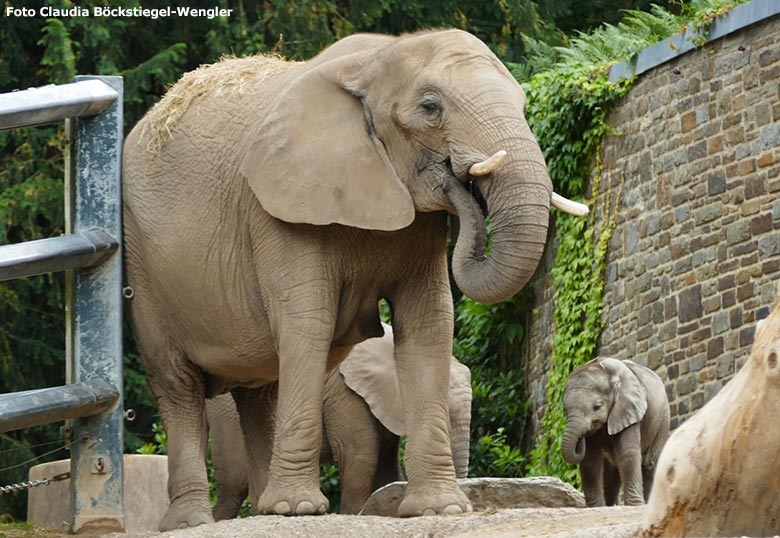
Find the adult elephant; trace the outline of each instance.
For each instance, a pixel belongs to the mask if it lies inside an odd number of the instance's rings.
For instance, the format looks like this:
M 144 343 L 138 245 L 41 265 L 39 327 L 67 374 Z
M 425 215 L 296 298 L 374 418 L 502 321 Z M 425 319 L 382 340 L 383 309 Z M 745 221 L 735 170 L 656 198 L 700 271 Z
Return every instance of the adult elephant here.
M 567 462 L 579 465 L 587 506 L 616 505 L 622 484 L 624 502 L 628 505 L 641 505 L 649 498 L 656 464 L 670 431 L 670 410 L 664 383 L 653 370 L 629 360 L 622 361 L 611 357 L 600 357 L 581 366 L 571 373 L 564 390 L 564 405 L 566 416 L 566 425 L 562 440 L 562 455 Z
M 370 339 L 357 345 L 338 367 L 328 372 L 325 382 L 323 408 L 324 439 L 319 463 L 336 462 L 341 478 L 340 513 L 355 514 L 359 512 L 372 492 L 389 483 L 404 479 L 399 464 L 399 436 L 406 434 L 401 396 L 395 365 L 392 327 L 384 325 L 384 337 Z M 217 501 L 213 511 L 214 519 L 219 520 L 235 517 L 248 491 L 259 492 L 265 487 L 266 471 L 271 455 L 269 445 L 263 446 L 264 458 L 254 464 L 261 472 L 252 473 L 235 403 L 229 393 L 207 400 L 206 407 L 211 439 L 211 456 L 215 471 Z M 468 473 L 471 408 L 472 395 L 469 369 L 452 356 L 450 363 L 450 385 L 448 395 L 452 453 L 457 478 L 466 478 Z M 256 412 L 274 415 L 276 383 L 263 390 L 268 392 Z M 273 432 L 269 430 L 263 438 L 272 440 Z M 250 475 L 261 482 L 250 484 Z M 267 426 L 272 427 L 274 421 L 266 421 Z
M 409 485 L 398 512 L 403 516 L 467 512 L 472 506 L 456 484 L 450 449 L 447 405 L 448 371 L 453 329 L 453 309 L 446 263 L 447 211 L 460 217 L 460 231 L 453 258 L 453 275 L 462 291 L 477 301 L 494 302 L 513 296 L 532 275 L 544 248 L 552 190 L 542 154 L 523 116 L 524 92 L 502 63 L 476 37 L 453 29 L 400 36 L 356 35 L 339 41 L 309 62 L 295 63 L 261 57 L 227 60 L 185 75 L 128 135 L 124 153 L 124 206 L 126 273 L 133 290 L 132 317 L 141 353 L 168 434 L 170 507 L 161 524 L 162 530 L 211 522 L 205 464 L 204 399 L 232 389 L 240 413 L 252 415 L 253 390 L 279 379 L 278 418 L 267 487 L 253 504 L 258 512 L 285 514 L 323 514 L 329 505 L 319 489 L 318 470 L 324 377 L 355 344 L 382 334 L 376 301 L 385 297 L 392 306 L 396 358 L 408 432 L 406 460 Z M 478 198 L 483 198 L 492 221 L 492 247 L 486 256 L 486 228 Z

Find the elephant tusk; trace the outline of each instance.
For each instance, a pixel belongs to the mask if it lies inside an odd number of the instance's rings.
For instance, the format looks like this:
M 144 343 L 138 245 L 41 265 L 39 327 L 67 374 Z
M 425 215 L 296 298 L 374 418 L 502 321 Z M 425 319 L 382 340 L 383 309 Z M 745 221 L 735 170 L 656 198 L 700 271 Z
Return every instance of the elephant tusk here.
M 469 174 L 473 176 L 484 176 L 496 170 L 506 162 L 507 158 L 507 152 L 504 150 L 500 150 L 484 161 L 473 164 L 469 170 Z
M 578 216 L 586 216 L 589 212 L 589 208 L 584 204 L 570 200 L 557 194 L 558 193 L 552 192 L 551 204 L 558 209 L 567 213 Z

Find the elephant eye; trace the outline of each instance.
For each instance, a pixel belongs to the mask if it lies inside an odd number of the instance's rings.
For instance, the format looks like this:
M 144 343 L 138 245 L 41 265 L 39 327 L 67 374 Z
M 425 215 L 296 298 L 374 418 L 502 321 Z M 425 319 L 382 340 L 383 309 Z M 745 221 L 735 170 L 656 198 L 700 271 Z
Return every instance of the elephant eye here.
M 435 97 L 431 96 L 429 97 L 425 97 L 420 104 L 420 106 L 427 115 L 433 117 L 437 117 L 441 115 L 442 109 L 442 105 L 439 99 Z
M 600 410 L 603 406 L 603 403 L 601 402 L 596 402 L 593 406 L 593 410 L 596 411 Z

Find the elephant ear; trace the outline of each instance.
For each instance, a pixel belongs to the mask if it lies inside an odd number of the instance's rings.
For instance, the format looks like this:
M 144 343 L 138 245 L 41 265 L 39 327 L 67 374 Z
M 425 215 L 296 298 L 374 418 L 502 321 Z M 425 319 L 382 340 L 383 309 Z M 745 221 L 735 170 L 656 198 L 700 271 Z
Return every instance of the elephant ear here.
M 614 392 L 615 400 L 607 420 L 607 430 L 609 435 L 615 435 L 629 426 L 638 422 L 643 418 L 647 408 L 647 397 L 645 387 L 633 371 L 626 365 L 625 361 L 612 358 L 598 358 L 599 365 L 609 374 L 611 388 Z
M 405 434 L 404 411 L 401 398 L 394 354 L 393 335 L 391 326 L 383 324 L 386 336 L 367 340 L 355 346 L 346 359 L 340 364 L 339 369 L 347 386 L 365 400 L 374 416 L 390 431 L 396 435 L 400 436 Z
M 381 142 L 373 131 L 370 112 L 366 111 L 356 89 L 347 88 L 359 65 L 367 59 L 367 52 L 350 54 L 293 70 L 262 120 L 254 129 L 240 169 L 258 200 L 269 214 L 286 222 L 323 225 L 334 223 L 374 230 L 396 230 L 409 225 L 414 217 L 414 207 L 411 195 L 396 173 Z

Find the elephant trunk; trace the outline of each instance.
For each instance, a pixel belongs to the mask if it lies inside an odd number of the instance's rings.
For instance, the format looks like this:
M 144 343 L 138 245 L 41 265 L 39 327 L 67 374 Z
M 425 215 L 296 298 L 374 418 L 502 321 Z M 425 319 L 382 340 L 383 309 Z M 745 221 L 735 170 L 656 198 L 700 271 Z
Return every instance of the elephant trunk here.
M 542 154 L 526 124 L 522 121 L 520 139 L 524 146 L 512 148 L 509 144 L 519 144 L 516 140 L 504 142 L 509 155 L 508 162 L 491 174 L 473 181 L 484 196 L 492 223 L 492 240 L 489 253 L 486 253 L 487 243 L 486 226 L 480 206 L 461 181 L 453 177 L 446 178 L 444 184 L 445 192 L 455 207 L 460 220 L 460 231 L 453 255 L 453 275 L 460 289 L 469 297 L 482 303 L 493 303 L 508 299 L 520 290 L 532 276 L 543 253 L 546 239 L 552 188 Z M 489 145 L 502 150 L 500 141 Z
M 563 435 L 561 448 L 563 457 L 568 463 L 577 465 L 582 462 L 586 451 L 586 443 L 585 434 L 588 430 L 588 421 L 574 417 L 568 417 Z
M 464 427 L 461 427 L 456 424 L 453 429 L 451 435 L 451 447 L 454 465 L 457 478 L 467 478 L 468 474 L 470 451 L 470 434 L 468 424 Z

